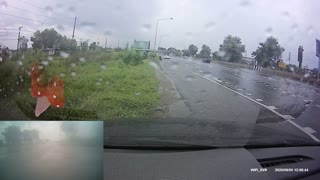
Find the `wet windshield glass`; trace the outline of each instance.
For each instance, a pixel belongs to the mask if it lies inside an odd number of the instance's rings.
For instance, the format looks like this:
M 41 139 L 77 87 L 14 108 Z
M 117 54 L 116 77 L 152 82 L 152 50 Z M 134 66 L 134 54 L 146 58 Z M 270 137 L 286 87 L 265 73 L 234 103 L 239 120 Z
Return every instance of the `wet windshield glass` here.
M 114 120 L 133 122 L 142 118 L 151 121 L 145 124 L 145 130 L 156 125 L 163 130 L 169 129 L 172 141 L 178 137 L 185 142 L 184 134 L 179 134 L 188 123 L 203 121 L 200 126 L 186 126 L 196 128 L 189 132 L 189 137 L 200 137 L 198 132 L 205 132 L 209 135 L 223 132 L 223 138 L 229 138 L 230 142 L 236 138 L 245 139 L 258 137 L 255 132 L 262 125 L 278 132 L 287 134 L 283 140 L 305 138 L 313 142 L 319 142 L 320 93 L 319 70 L 320 43 L 318 42 L 320 27 L 315 21 L 320 3 L 316 0 L 304 2 L 299 0 L 278 2 L 263 0 L 255 1 L 243 0 L 214 2 L 207 0 L 196 1 L 192 0 L 173 1 L 165 0 L 144 0 L 136 2 L 127 0 L 91 1 L 86 0 L 52 1 L 0 0 L 0 102 L 0 119 L 53 120 L 104 120 L 108 129 Z M 135 130 L 131 127 L 131 134 L 125 131 L 117 131 L 116 127 L 122 129 L 123 125 L 115 125 L 111 131 L 106 134 L 107 139 L 113 137 L 134 137 Z M 157 138 L 157 132 L 139 133 L 139 138 L 143 136 Z M 220 129 L 206 129 L 217 123 L 225 123 Z M 173 118 L 178 118 L 180 125 L 169 122 Z M 140 125 L 135 131 L 143 132 Z M 235 128 L 238 124 L 246 130 Z M 216 142 L 221 143 L 222 139 L 216 138 Z M 259 138 L 252 141 L 259 144 Z M 165 137 L 169 143 L 170 137 Z M 149 141 L 144 141 L 147 146 Z

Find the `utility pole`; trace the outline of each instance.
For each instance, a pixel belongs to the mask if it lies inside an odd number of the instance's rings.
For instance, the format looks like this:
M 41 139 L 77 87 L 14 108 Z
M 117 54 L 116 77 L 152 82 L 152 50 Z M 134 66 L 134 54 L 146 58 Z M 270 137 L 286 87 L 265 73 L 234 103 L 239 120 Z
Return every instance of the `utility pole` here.
M 105 48 L 107 48 L 107 35 L 106 37 L 105 44 Z
M 77 17 L 75 17 L 73 31 L 72 38 L 74 38 L 74 34 L 76 25 Z
M 20 36 L 20 32 L 23 27 L 22 25 L 21 27 L 19 27 L 18 39 L 17 48 L 17 52 L 19 50 Z
M 290 65 L 291 53 L 290 51 L 289 54 L 289 65 Z

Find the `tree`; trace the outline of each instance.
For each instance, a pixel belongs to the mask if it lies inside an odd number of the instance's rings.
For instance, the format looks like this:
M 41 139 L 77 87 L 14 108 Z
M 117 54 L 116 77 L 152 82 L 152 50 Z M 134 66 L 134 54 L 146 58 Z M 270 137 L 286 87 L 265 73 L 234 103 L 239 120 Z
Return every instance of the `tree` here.
M 52 28 L 53 29 L 45 29 L 45 30 L 41 32 L 38 29 L 33 35 L 33 37 L 31 37 L 31 41 L 33 42 L 32 46 L 34 49 L 53 48 L 59 48 L 63 50 L 68 49 L 75 50 L 77 47 L 77 41 L 73 39 L 70 39 L 65 36 L 63 36 L 57 32 L 57 31 Z
M 6 128 L 5 128 L 3 133 L 2 133 L 5 138 L 6 144 L 11 145 L 17 145 L 21 143 L 22 132 L 21 131 L 19 127 L 17 126 L 10 126 Z
M 174 55 L 177 56 L 181 56 L 182 54 L 182 52 L 181 51 L 176 49 L 176 48 L 171 47 L 169 48 L 168 49 L 169 53 Z
M 182 50 L 182 55 L 185 56 L 190 56 L 191 55 L 189 49 L 184 49 L 186 50 Z
M 193 56 L 197 53 L 198 49 L 198 47 L 192 44 L 189 46 L 189 51 L 191 56 Z
M 212 56 L 213 60 L 220 60 L 219 52 L 218 51 L 214 51 L 216 52 L 212 53 Z
M 95 50 L 97 46 L 97 43 L 96 42 L 92 42 L 89 47 L 89 50 Z
M 282 53 L 286 50 L 284 48 L 280 46 L 277 39 L 273 37 L 268 37 L 264 43 L 259 43 L 260 46 L 252 53 L 252 55 L 257 62 L 264 67 L 266 67 L 277 63 L 280 61 Z
M 53 29 L 45 29 L 45 30 L 41 32 L 38 29 L 34 34 L 32 38 L 31 36 L 31 41 L 33 42 L 32 47 L 36 49 L 47 48 L 55 48 L 57 44 L 57 43 L 61 37 L 59 36 L 58 32 Z
M 204 44 L 202 47 L 202 51 L 201 49 L 199 56 L 200 54 L 200 58 L 209 58 L 211 53 L 211 51 L 210 47 Z
M 86 51 L 88 50 L 88 41 L 84 41 L 80 43 L 81 50 L 85 52 Z
M 232 62 L 236 62 L 241 60 L 242 58 L 242 53 L 246 52 L 245 51 L 245 45 L 242 45 L 241 40 L 239 37 L 229 35 L 224 39 L 223 44 L 220 44 L 219 51 L 221 51 L 223 55 L 221 58 L 228 61 Z

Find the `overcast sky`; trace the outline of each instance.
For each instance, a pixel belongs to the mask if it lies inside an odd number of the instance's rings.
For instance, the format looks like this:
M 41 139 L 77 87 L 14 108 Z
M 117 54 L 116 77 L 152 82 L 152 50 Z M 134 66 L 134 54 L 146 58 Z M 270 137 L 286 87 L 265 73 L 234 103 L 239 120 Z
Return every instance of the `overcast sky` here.
M 304 60 L 303 64 L 313 68 L 317 67 L 318 59 L 315 55 L 315 38 L 320 39 L 320 24 L 316 22 L 319 15 L 320 0 L 283 0 L 279 1 L 263 0 L 250 1 L 246 0 L 221 0 L 217 1 L 207 0 L 91 0 L 0 0 L 0 13 L 4 13 L 34 20 L 32 21 L 0 14 L 0 32 L 4 32 L 3 27 L 15 29 L 22 25 L 24 30 L 31 30 L 42 29 L 53 27 L 66 36 L 71 37 L 74 18 L 76 15 L 78 19 L 75 35 L 76 40 L 90 39 L 90 42 L 97 41 L 103 46 L 108 35 L 108 46 L 116 47 L 119 39 L 120 46 L 124 47 L 127 42 L 132 43 L 134 39 L 139 40 L 151 41 L 152 48 L 153 46 L 157 19 L 173 17 L 173 20 L 159 21 L 157 44 L 161 41 L 161 47 L 175 47 L 179 49 L 187 48 L 192 43 L 200 48 L 204 43 L 214 51 L 218 50 L 219 46 L 227 34 L 239 36 L 246 47 L 248 57 L 256 49 L 259 43 L 265 40 L 268 36 L 272 35 L 278 39 L 280 43 L 286 50 L 283 55 L 283 59 L 288 63 L 288 55 L 291 51 L 291 63 L 297 64 L 297 50 L 299 45 L 304 46 Z M 16 41 L 11 40 L 1 42 L 11 48 L 16 48 Z M 11 39 L 17 34 L 8 34 L 11 36 L 2 36 L 6 33 L 0 33 L 0 39 Z M 22 35 L 30 37 L 32 33 L 23 31 Z

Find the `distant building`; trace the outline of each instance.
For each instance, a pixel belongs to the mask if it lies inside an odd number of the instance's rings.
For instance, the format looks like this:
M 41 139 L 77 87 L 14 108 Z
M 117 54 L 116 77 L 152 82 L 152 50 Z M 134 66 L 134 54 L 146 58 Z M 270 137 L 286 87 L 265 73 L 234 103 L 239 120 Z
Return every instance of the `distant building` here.
M 134 40 L 134 42 L 132 46 L 130 47 L 133 49 L 143 51 L 150 51 L 150 41 L 138 41 Z

